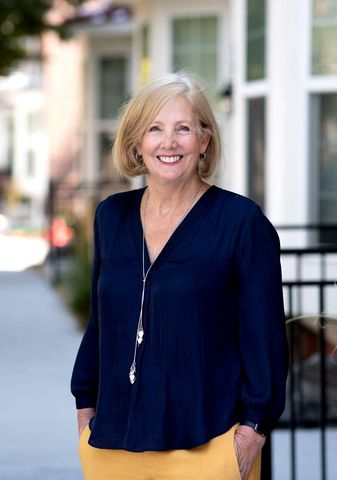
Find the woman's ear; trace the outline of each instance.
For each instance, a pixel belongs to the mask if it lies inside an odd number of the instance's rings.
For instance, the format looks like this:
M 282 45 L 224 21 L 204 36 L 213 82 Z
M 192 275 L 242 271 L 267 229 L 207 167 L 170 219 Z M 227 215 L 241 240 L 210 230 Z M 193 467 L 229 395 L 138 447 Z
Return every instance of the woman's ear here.
M 142 155 L 141 146 L 140 142 L 138 142 L 135 147 L 135 153 L 138 155 Z
M 201 140 L 201 153 L 204 153 L 206 150 L 210 141 L 211 135 L 206 133 L 207 134 L 203 134 Z

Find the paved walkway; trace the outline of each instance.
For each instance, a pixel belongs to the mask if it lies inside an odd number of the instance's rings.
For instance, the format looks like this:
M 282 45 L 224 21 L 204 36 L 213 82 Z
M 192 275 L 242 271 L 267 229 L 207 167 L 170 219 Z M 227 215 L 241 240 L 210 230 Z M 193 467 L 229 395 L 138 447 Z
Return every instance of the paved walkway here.
M 22 272 L 0 272 L 0 453 L 0 480 L 82 480 L 77 454 L 77 434 L 75 402 L 69 391 L 69 385 L 72 367 L 81 337 L 81 333 L 75 320 L 65 308 L 55 292 L 39 274 L 33 271 Z

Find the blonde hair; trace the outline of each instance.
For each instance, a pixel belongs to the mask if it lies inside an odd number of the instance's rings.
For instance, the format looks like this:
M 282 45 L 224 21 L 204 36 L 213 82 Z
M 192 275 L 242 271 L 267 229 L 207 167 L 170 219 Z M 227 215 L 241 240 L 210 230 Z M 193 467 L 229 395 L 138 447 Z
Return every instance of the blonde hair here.
M 143 160 L 137 153 L 136 147 L 141 141 L 146 129 L 167 101 L 179 95 L 184 97 L 190 102 L 198 120 L 199 135 L 209 135 L 210 139 L 206 151 L 206 157 L 199 160 L 198 167 L 198 175 L 202 178 L 210 177 L 215 171 L 221 155 L 221 143 L 219 129 L 209 101 L 205 93 L 205 88 L 196 76 L 185 72 L 179 72 L 160 76 L 154 78 L 138 91 L 122 109 L 116 137 L 113 148 L 113 163 L 115 168 L 120 174 L 128 176 L 135 176 L 147 173 Z

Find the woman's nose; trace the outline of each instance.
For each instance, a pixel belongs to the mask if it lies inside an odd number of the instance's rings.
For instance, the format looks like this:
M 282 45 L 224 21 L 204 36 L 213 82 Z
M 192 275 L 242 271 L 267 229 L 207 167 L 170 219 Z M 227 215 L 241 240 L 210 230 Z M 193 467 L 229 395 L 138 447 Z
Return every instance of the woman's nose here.
M 163 148 L 169 148 L 173 147 L 176 143 L 176 134 L 175 130 L 171 131 L 164 131 L 162 134 L 161 140 L 161 144 Z

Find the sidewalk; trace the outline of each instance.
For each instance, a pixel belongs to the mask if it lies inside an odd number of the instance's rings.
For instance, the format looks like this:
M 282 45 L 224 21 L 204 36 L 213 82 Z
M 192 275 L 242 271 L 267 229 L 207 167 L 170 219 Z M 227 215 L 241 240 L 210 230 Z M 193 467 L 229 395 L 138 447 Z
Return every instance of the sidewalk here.
M 76 321 L 65 308 L 52 288 L 38 273 L 29 270 L 22 272 L 0 272 L 0 383 L 1 387 L 0 404 L 0 480 L 82 480 L 77 453 L 77 432 L 75 403 L 70 393 L 69 386 L 72 367 L 82 334 L 77 325 Z

